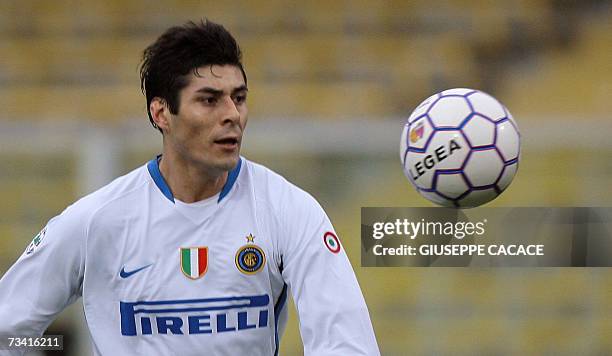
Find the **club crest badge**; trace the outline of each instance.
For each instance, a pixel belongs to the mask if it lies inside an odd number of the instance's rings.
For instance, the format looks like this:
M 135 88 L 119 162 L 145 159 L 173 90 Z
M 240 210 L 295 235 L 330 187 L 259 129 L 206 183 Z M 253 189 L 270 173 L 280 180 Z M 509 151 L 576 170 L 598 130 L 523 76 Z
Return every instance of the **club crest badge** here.
M 180 248 L 180 264 L 182 273 L 188 278 L 193 280 L 198 279 L 205 275 L 207 271 L 208 267 L 208 247 L 187 247 L 185 248 Z
M 247 244 L 239 248 L 236 254 L 235 259 L 235 263 L 238 270 L 245 274 L 254 274 L 260 271 L 264 267 L 265 263 L 265 254 L 262 248 L 254 244 L 254 237 L 251 233 L 246 237 L 247 241 Z

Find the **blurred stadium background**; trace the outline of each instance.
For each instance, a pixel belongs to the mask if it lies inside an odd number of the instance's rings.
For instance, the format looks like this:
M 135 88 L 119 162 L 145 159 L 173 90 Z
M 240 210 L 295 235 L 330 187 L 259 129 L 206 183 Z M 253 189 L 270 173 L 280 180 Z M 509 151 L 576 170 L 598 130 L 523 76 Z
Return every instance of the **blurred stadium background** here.
M 489 206 L 608 206 L 612 205 L 612 2 L 603 0 L 409 1 L 263 1 L 151 1 L 139 0 L 80 1 L 0 0 L 0 195 L 0 271 L 6 271 L 42 226 L 76 199 L 150 159 L 161 147 L 160 137 L 148 124 L 137 70 L 142 50 L 167 27 L 206 17 L 223 24 L 235 34 L 243 49 L 250 90 L 250 120 L 243 155 L 273 168 L 315 195 L 327 210 L 351 258 L 370 309 L 382 355 L 612 355 L 612 274 L 609 269 L 478 269 L 360 268 L 360 206 L 429 206 L 428 202 L 416 195 L 402 174 L 397 151 L 403 120 L 422 99 L 439 90 L 455 87 L 472 87 L 487 91 L 502 101 L 517 119 L 523 135 L 523 154 L 520 170 L 511 187 Z M 89 341 L 78 304 L 61 314 L 49 333 L 65 333 L 72 355 L 89 354 Z M 280 349 L 286 356 L 303 354 L 294 312 Z

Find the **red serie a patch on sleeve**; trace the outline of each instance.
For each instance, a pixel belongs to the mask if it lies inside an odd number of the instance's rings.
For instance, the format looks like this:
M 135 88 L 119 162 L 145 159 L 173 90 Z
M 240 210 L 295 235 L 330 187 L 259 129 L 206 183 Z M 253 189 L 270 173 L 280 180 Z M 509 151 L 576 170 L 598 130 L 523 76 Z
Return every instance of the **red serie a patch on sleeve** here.
M 324 233 L 323 238 L 325 245 L 329 251 L 335 254 L 339 253 L 341 246 L 340 242 L 337 236 L 332 232 L 329 231 Z

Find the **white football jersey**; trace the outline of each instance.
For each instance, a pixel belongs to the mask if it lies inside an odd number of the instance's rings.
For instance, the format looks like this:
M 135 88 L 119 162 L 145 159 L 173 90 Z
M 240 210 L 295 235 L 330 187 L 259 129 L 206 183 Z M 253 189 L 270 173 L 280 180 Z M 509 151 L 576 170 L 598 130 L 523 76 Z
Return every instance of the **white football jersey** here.
M 380 355 L 365 302 L 348 259 L 326 214 L 313 197 L 268 169 L 242 158 L 236 168 L 229 173 L 227 183 L 218 195 L 200 202 L 188 204 L 175 200 L 159 170 L 159 157 L 71 205 L 60 215 L 52 219 L 0 281 L 0 335 L 41 335 L 58 313 L 81 296 L 95 355 L 277 355 L 281 336 L 287 319 L 286 301 L 288 292 L 292 294 L 297 308 L 305 355 Z

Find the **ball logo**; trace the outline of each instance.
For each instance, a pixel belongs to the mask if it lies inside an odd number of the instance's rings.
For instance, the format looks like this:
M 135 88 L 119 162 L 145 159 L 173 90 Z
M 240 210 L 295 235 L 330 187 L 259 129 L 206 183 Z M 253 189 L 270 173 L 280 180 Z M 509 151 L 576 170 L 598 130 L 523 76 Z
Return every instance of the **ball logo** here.
M 462 148 L 457 141 L 451 139 L 447 145 L 441 145 L 436 148 L 433 152 L 433 154 L 429 154 L 423 157 L 422 161 L 418 161 L 414 164 L 413 169 L 410 170 L 410 173 L 415 181 L 421 176 L 425 174 L 429 170 L 433 168 L 438 163 L 444 160 L 453 154 L 453 152 Z
M 254 236 L 250 233 L 247 237 L 247 244 L 239 248 L 236 254 L 235 259 L 235 264 L 239 271 L 245 274 L 254 274 L 260 271 L 264 267 L 265 263 L 265 254 L 262 248 L 254 244 Z
M 340 251 L 341 247 L 338 237 L 333 233 L 331 232 L 326 232 L 323 237 L 324 243 L 328 250 L 335 254 L 336 254 Z
M 411 130 L 410 135 L 410 139 L 411 143 L 415 143 L 421 139 L 423 137 L 424 133 L 424 127 L 423 122 L 419 122 L 416 127 Z

